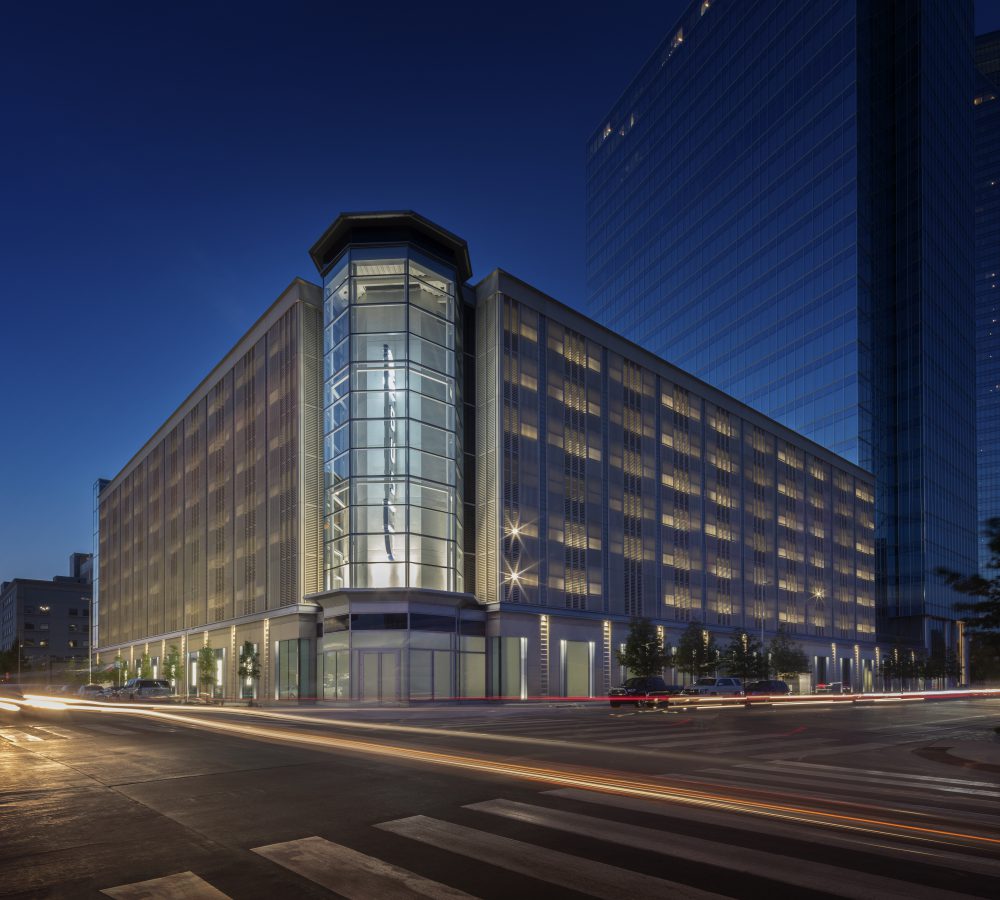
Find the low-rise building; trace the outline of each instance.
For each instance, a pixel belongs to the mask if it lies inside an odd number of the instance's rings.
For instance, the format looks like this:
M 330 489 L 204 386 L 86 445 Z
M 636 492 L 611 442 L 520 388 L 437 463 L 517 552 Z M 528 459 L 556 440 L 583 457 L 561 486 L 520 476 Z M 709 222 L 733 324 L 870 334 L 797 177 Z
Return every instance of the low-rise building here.
M 0 673 L 0 677 L 35 684 L 46 684 L 77 680 L 89 672 L 91 591 L 91 554 L 75 553 L 70 556 L 70 574 L 47 580 L 17 578 L 0 583 L 0 650 L 14 652 L 8 653 L 11 671 Z

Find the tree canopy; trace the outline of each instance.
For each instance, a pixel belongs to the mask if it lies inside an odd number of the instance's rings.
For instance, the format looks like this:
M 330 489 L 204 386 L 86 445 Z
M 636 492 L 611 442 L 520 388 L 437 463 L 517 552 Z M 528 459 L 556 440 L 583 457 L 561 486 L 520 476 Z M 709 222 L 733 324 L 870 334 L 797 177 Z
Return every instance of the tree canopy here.
M 809 662 L 807 656 L 799 644 L 795 643 L 789 634 L 785 625 L 781 623 L 776 634 L 769 643 L 767 648 L 769 663 L 769 669 L 780 677 L 786 676 L 792 678 L 809 671 Z
M 203 688 L 205 692 L 211 692 L 216 683 L 216 654 L 214 649 L 209 644 L 204 646 L 198 651 L 197 660 L 197 669 L 199 685 Z
M 990 560 L 985 568 L 994 574 L 989 578 L 977 573 L 963 574 L 942 567 L 936 571 L 957 592 L 977 599 L 967 602 L 955 604 L 954 610 L 969 614 L 965 619 L 966 631 L 973 635 L 981 635 L 983 642 L 1000 649 L 1000 518 L 994 517 L 985 521 L 984 532 L 990 552 Z
M 238 674 L 241 679 L 256 679 L 260 677 L 259 653 L 252 642 L 248 640 L 242 644 L 239 654 L 239 661 Z
M 692 621 L 679 638 L 672 662 L 677 668 L 686 673 L 694 680 L 715 670 L 718 664 L 718 653 L 713 635 L 705 629 L 700 621 Z
M 627 668 L 630 673 L 637 676 L 648 676 L 658 673 L 671 662 L 664 652 L 662 641 L 654 625 L 647 618 L 636 618 L 631 621 L 628 635 L 624 648 L 616 651 L 618 663 Z
M 759 639 L 743 629 L 737 629 L 733 634 L 728 644 L 723 650 L 720 657 L 720 666 L 727 674 L 739 677 L 744 683 L 767 676 L 767 664 L 763 654 L 763 648 Z

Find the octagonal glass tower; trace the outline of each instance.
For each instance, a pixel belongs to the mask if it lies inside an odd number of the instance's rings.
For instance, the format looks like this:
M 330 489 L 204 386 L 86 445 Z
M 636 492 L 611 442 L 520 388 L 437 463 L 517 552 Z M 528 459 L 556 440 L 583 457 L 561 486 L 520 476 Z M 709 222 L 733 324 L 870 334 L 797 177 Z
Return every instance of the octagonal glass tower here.
M 455 292 L 469 272 L 464 244 L 413 213 L 341 216 L 312 250 L 324 281 L 324 386 L 325 588 L 422 589 L 463 592 L 463 486 L 461 434 L 461 306 Z

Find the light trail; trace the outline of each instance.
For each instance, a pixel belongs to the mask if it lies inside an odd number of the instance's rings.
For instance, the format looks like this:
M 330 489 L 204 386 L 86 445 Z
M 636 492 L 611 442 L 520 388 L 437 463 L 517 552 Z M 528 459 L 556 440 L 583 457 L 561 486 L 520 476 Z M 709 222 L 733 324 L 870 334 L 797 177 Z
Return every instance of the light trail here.
M 669 785 L 595 771 L 548 768 L 511 762 L 501 759 L 466 756 L 350 738 L 295 731 L 278 727 L 262 727 L 246 722 L 226 722 L 146 707 L 121 709 L 122 714 L 132 712 L 147 717 L 235 735 L 240 737 L 390 758 L 395 762 L 414 762 L 612 794 L 755 815 L 898 838 L 907 838 L 948 845 L 1000 849 L 1000 839 L 986 835 L 895 821 L 778 802 L 773 802 Z M 442 737 L 441 731 L 419 729 Z M 300 722 L 301 717 L 287 717 Z M 113 708 L 97 708 L 111 712 Z M 267 718 L 284 716 L 272 714 Z

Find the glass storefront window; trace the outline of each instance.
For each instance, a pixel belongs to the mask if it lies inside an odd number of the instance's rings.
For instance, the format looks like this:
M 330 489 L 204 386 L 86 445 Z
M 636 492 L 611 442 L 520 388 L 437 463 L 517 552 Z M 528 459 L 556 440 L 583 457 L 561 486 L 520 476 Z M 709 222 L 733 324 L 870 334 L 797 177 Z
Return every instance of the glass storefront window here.
M 310 639 L 300 638 L 275 642 L 276 660 L 276 699 L 306 699 L 315 697 L 312 662 L 313 658 L 313 643 Z

